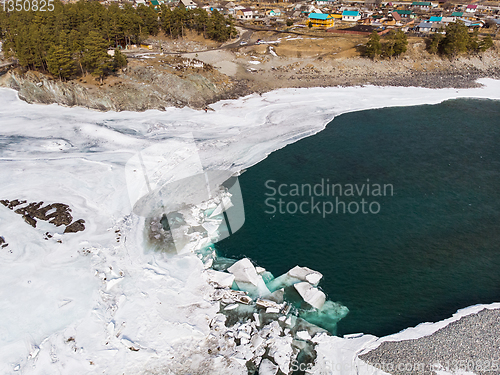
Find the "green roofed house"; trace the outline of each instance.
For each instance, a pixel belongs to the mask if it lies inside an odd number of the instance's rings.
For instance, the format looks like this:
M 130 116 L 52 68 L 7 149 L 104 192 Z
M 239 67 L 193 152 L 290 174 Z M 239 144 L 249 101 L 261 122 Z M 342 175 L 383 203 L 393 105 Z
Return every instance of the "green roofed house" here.
M 401 18 L 414 18 L 415 16 L 415 14 L 410 10 L 395 10 L 394 12 L 400 15 Z
M 414 1 L 412 4 L 412 5 L 414 8 L 418 8 L 422 10 L 428 10 L 432 7 L 432 3 L 430 2 L 424 2 Z
M 451 17 L 461 17 L 463 16 L 463 12 L 453 12 L 451 15 Z

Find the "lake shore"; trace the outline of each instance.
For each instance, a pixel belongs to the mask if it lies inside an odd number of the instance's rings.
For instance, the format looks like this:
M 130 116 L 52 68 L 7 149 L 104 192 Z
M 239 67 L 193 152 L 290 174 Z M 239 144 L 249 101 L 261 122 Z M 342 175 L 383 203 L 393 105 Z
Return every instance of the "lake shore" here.
M 482 54 L 448 59 L 427 53 L 422 40 L 411 43 L 406 54 L 398 58 L 373 60 L 360 56 L 356 43 L 360 38 L 335 41 L 345 47 L 338 53 L 324 52 L 334 47 L 316 38 L 290 38 L 281 40 L 276 38 L 275 43 L 262 44 L 229 49 L 198 50 L 189 44 L 188 52 L 163 54 L 159 52 L 140 50 L 129 53 L 129 64 L 127 68 L 106 78 L 102 86 L 94 77 L 87 75 L 80 78 L 64 82 L 38 72 L 12 70 L 0 77 L 0 87 L 12 88 L 19 92 L 19 97 L 29 103 L 51 104 L 55 103 L 71 107 L 77 106 L 102 111 L 144 111 L 150 109 L 164 110 L 169 107 L 189 107 L 195 109 L 202 109 L 221 100 L 239 98 L 253 93 L 260 94 L 283 88 L 378 86 L 440 88 L 477 88 L 477 80 L 484 78 L 500 79 L 500 48 L 496 47 Z M 307 49 L 304 43 L 311 43 Z
M 486 79 L 478 82 L 481 88 L 432 90 L 423 88 L 379 87 L 374 86 L 335 88 L 287 89 L 216 102 L 208 113 L 185 108 L 168 108 L 166 112 L 155 111 L 102 113 L 81 108 L 63 108 L 59 106 L 30 106 L 16 98 L 12 90 L 0 90 L 2 98 L 3 134 L 16 140 L 5 149 L 2 161 L 3 199 L 16 198 L 74 202 L 76 216 L 86 218 L 89 227 L 82 235 L 63 243 L 65 254 L 72 254 L 78 248 L 90 263 L 67 263 L 65 267 L 79 271 L 64 279 L 74 294 L 71 299 L 80 303 L 75 309 L 81 315 L 69 316 L 62 327 L 56 318 L 44 323 L 42 332 L 32 340 L 34 348 L 26 348 L 22 334 L 27 327 L 11 325 L 13 341 L 6 344 L 1 367 L 4 373 L 11 373 L 14 365 L 51 373 L 62 364 L 71 363 L 77 368 L 113 374 L 155 373 L 167 369 L 173 373 L 198 372 L 201 366 L 211 373 L 247 374 L 247 367 L 237 355 L 245 348 L 226 345 L 227 356 L 223 357 L 213 350 L 209 324 L 219 309 L 207 296 L 212 292 L 202 277 L 203 263 L 193 254 L 169 261 L 140 249 L 140 220 L 126 211 L 128 197 L 121 167 L 133 154 L 161 140 L 183 145 L 185 133 L 193 132 L 207 167 L 225 169 L 236 173 L 255 164 L 276 150 L 320 131 L 336 116 L 342 113 L 375 108 L 438 103 L 448 99 L 473 97 L 500 100 L 500 82 Z M 323 336 L 317 339 L 318 366 L 324 365 L 324 359 L 332 360 L 345 347 L 355 344 L 354 355 L 361 348 L 368 348 L 377 338 L 366 335 L 358 339 Z M 50 254 L 51 248 L 34 228 L 29 228 L 31 237 L 27 240 L 6 212 L 5 223 L 13 222 L 8 240 L 12 248 L 28 248 L 30 242 L 41 243 L 37 254 Z M 26 256 L 21 263 L 13 255 L 2 271 L 21 287 L 26 280 L 19 277 L 14 266 L 25 269 L 36 261 Z M 13 301 L 6 316 L 16 316 L 15 310 L 27 315 L 33 312 L 31 300 L 16 301 L 18 294 L 12 293 L 5 297 Z M 42 275 L 32 283 L 32 293 L 44 290 L 47 281 L 59 286 L 60 278 Z M 51 315 L 48 309 L 36 314 L 38 320 Z M 339 357 L 342 363 L 352 364 L 355 357 Z M 399 338 L 412 338 L 410 329 L 402 332 Z M 50 362 L 54 352 L 62 359 L 58 363 Z M 56 307 L 61 297 L 55 296 L 50 300 Z M 102 299 L 91 298 L 92 293 L 103 295 Z M 81 347 L 86 350 L 73 350 L 72 345 Z M 97 271 L 92 282 L 86 280 Z M 124 238 L 118 241 L 116 231 Z M 282 346 L 283 354 L 290 346 Z M 38 363 L 31 359 L 38 355 Z

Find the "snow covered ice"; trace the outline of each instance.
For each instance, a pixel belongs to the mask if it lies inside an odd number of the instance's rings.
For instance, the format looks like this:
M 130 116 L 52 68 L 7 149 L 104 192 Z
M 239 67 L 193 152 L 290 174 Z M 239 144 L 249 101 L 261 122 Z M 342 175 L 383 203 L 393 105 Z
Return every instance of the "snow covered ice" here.
M 314 343 L 317 354 L 315 374 L 326 368 L 326 359 L 337 358 L 357 365 L 356 354 L 382 340 L 366 335 L 351 339 L 334 337 L 296 317 L 276 320 L 277 314 L 255 313 L 255 307 L 244 303 L 246 293 L 226 289 L 232 277 L 207 271 L 210 252 L 202 260 L 193 251 L 206 245 L 217 231 L 210 221 L 220 217 L 218 204 L 229 205 L 222 195 L 215 206 L 179 206 L 186 213 L 178 228 L 188 229 L 193 223 L 202 222 L 199 237 L 187 236 L 178 254 L 174 256 L 149 248 L 145 235 L 150 213 L 158 213 L 155 200 L 141 199 L 149 194 L 146 181 L 130 177 L 141 161 L 133 158 L 141 152 L 151 191 L 204 170 L 226 171 L 213 179 L 214 184 L 255 164 L 277 149 L 318 132 L 335 116 L 350 111 L 382 107 L 438 103 L 446 99 L 462 97 L 500 98 L 500 82 L 483 79 L 484 87 L 464 90 L 446 89 L 354 87 L 338 88 L 288 89 L 212 104 L 213 112 L 168 108 L 164 111 L 101 113 L 81 108 L 65 108 L 55 105 L 30 105 L 18 99 L 14 90 L 0 89 L 0 199 L 67 204 L 75 217 L 85 220 L 85 230 L 77 233 L 62 233 L 61 229 L 45 222 L 34 229 L 19 215 L 0 204 L 0 235 L 9 246 L 0 249 L 0 374 L 80 374 L 93 373 L 116 374 L 171 373 L 246 374 L 248 362 L 272 374 L 277 368 L 287 373 L 302 344 Z M 248 319 L 248 323 L 227 327 L 224 323 L 228 318 L 219 312 L 224 300 L 233 302 Z M 315 287 L 319 275 L 301 272 L 286 276 Z M 402 333 L 400 337 L 425 335 L 430 325 Z M 267 271 L 258 270 L 257 286 L 270 281 Z M 177 158 L 162 158 L 161 145 L 167 145 Z M 326 301 L 321 309 L 326 315 L 338 308 Z M 197 160 L 193 156 L 193 139 L 196 146 Z M 270 356 L 261 359 L 266 350 Z

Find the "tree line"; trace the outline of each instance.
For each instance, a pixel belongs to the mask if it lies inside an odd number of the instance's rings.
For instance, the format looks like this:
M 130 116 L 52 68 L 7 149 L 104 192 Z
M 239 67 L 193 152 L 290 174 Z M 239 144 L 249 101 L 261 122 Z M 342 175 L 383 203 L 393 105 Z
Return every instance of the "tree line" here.
M 3 50 L 6 57 L 16 57 L 23 68 L 48 72 L 63 80 L 81 74 L 91 73 L 102 80 L 106 74 L 125 66 L 127 62 L 125 57 L 118 48 L 129 44 L 139 44 L 150 36 L 157 36 L 161 29 L 168 35 L 175 38 L 184 36 L 185 30 L 194 30 L 208 38 L 223 42 L 236 34 L 232 19 L 227 19 L 216 10 L 210 15 L 203 9 L 189 10 L 182 8 L 171 9 L 163 5 L 159 12 L 152 7 L 141 5 L 135 8 L 128 4 L 121 6 L 114 4 L 107 7 L 96 1 L 81 0 L 76 3 L 64 4 L 57 0 L 54 3 L 54 11 L 48 12 L 23 11 L 17 12 L 6 12 L 0 9 L 0 38 L 3 42 Z M 107 51 L 111 48 L 116 48 L 112 58 Z
M 431 53 L 454 57 L 460 54 L 484 52 L 493 46 L 493 40 L 490 34 L 481 39 L 479 37 L 479 30 L 476 28 L 471 34 L 468 30 L 467 26 L 461 21 L 456 21 L 458 22 L 448 24 L 445 29 L 445 34 L 439 33 L 433 34 L 427 41 L 427 50 Z
M 209 14 L 203 9 L 186 9 L 183 7 L 177 7 L 172 10 L 164 4 L 160 6 L 160 25 L 165 34 L 174 38 L 183 37 L 186 30 L 193 30 L 207 38 L 220 42 L 224 42 L 237 35 L 232 17 L 226 18 L 219 12 L 215 9 Z
M 477 28 L 471 33 L 462 21 L 458 21 L 453 23 L 449 23 L 444 29 L 439 32 L 434 34 L 427 39 L 427 50 L 431 53 L 454 57 L 460 54 L 484 52 L 493 46 L 493 39 L 489 34 L 483 38 L 479 38 L 479 31 Z M 391 30 L 382 40 L 377 32 L 373 31 L 364 47 L 364 55 L 372 58 L 381 57 L 391 57 L 399 55 L 406 52 L 408 44 L 407 38 L 404 32 L 400 30 L 397 31 Z
M 366 43 L 365 48 L 364 54 L 369 57 L 374 58 L 381 56 L 390 58 L 394 56 L 398 56 L 407 51 L 408 42 L 406 34 L 401 30 L 391 30 L 385 37 L 382 43 L 380 37 L 376 31 L 373 31 L 369 38 L 368 42 Z

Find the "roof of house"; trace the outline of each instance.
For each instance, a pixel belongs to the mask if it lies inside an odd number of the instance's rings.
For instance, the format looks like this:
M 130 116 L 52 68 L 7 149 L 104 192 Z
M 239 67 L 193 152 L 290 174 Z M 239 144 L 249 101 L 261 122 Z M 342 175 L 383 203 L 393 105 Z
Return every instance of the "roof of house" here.
M 396 21 L 400 21 L 401 20 L 401 16 L 396 12 L 392 12 L 391 14 Z
M 155 0 L 150 0 L 151 5 L 155 6 L 159 6 L 159 4 L 160 6 L 159 1 Z
M 398 13 L 399 15 L 406 14 L 410 14 L 414 13 L 410 10 L 395 10 L 394 12 Z
M 450 15 L 454 17 L 459 17 L 463 16 L 463 12 L 454 12 Z
M 414 6 L 431 6 L 431 2 L 421 2 L 415 1 L 411 4 Z
M 357 11 L 348 11 L 346 10 L 342 12 L 342 16 L 359 16 L 359 12 Z
M 478 5 L 469 5 L 468 4 L 467 9 L 477 9 Z
M 318 13 L 310 13 L 309 16 L 310 19 L 325 20 L 332 17 L 328 14 Z
M 423 21 L 417 26 L 420 28 L 431 28 L 433 24 L 432 22 L 424 21 Z
M 440 22 L 442 21 L 442 17 L 435 16 L 431 16 L 433 17 L 430 17 L 429 22 Z

